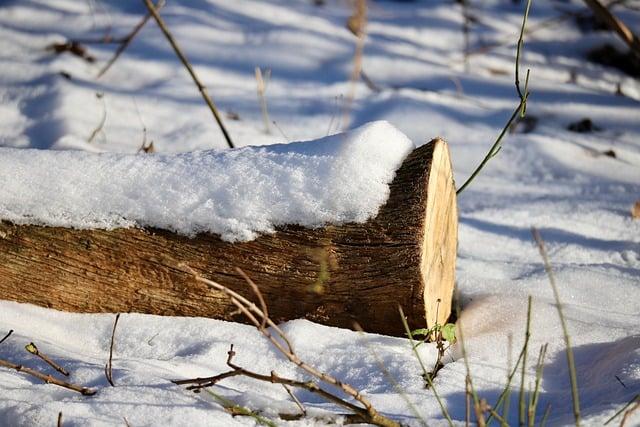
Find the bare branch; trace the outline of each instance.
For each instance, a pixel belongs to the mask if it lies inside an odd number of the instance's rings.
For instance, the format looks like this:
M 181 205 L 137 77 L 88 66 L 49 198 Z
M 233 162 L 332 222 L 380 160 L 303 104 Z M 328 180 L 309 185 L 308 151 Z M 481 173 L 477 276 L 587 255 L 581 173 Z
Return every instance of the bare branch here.
M 148 21 L 151 17 L 151 13 L 147 13 L 140 21 L 131 31 L 131 32 L 121 39 L 119 41 L 120 45 L 112 57 L 102 68 L 97 75 L 98 79 L 108 71 L 113 64 L 127 48 L 135 37 Z M 164 0 L 159 0 L 155 7 L 157 11 L 164 6 Z
M 30 375 L 43 381 L 46 383 L 53 384 L 79 393 L 86 396 L 91 396 L 96 394 L 96 390 L 70 383 L 56 378 L 51 375 L 47 375 L 33 369 L 4 360 L 0 359 L 0 366 L 15 370 Z
M 105 366 L 105 375 L 108 381 L 111 386 L 116 387 L 113 381 L 112 370 L 112 363 L 114 344 L 114 340 L 116 328 L 120 317 L 120 312 L 116 316 L 113 326 L 110 344 L 110 349 L 108 362 Z
M 197 76 L 190 63 L 180 48 L 170 32 L 164 21 L 159 14 L 156 8 L 153 4 L 151 0 L 143 0 L 147 8 L 174 50 L 176 54 L 189 73 L 214 117 L 219 127 L 222 132 L 229 147 L 234 149 L 234 145 L 229 135 L 216 106 L 209 95 L 206 87 L 201 82 Z
M 1 344 L 6 340 L 12 335 L 14 331 L 12 329 L 1 339 L 0 340 L 0 344 Z
M 25 346 L 26 351 L 38 357 L 54 369 L 60 373 L 68 377 L 70 373 L 46 355 L 40 352 L 36 345 L 32 342 Z

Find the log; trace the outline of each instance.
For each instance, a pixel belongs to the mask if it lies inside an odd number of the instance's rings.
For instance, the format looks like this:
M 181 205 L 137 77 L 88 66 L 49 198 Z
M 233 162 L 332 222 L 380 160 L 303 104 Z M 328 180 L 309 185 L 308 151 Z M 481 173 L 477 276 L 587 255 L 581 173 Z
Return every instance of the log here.
M 275 233 L 263 235 L 252 241 L 231 243 L 210 234 L 201 234 L 191 238 L 161 229 L 126 228 L 111 230 L 83 230 L 0 222 L 0 298 L 73 312 L 135 312 L 177 316 L 199 316 L 235 321 L 243 320 L 223 294 L 198 282 L 179 265 L 185 263 L 204 277 L 218 282 L 254 300 L 251 290 L 235 269 L 240 267 L 261 289 L 274 321 L 304 318 L 329 325 L 352 328 L 355 320 L 367 331 L 401 336 L 404 332 L 397 305 L 403 306 L 411 328 L 445 322 L 451 311 L 457 244 L 457 206 L 448 148 L 442 140 L 436 139 L 410 153 L 398 170 L 390 188 L 390 196 L 376 216 L 364 223 L 349 223 L 312 229 L 294 225 L 278 227 Z

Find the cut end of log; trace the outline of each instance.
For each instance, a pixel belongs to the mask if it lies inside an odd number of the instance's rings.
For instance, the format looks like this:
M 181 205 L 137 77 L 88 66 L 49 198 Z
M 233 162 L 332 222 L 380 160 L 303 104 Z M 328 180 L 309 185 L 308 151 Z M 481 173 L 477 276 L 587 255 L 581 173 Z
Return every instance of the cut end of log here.
M 204 277 L 215 281 L 251 299 L 256 297 L 235 268 L 241 268 L 260 288 L 272 318 L 281 321 L 303 317 L 327 325 L 350 328 L 356 322 L 369 332 L 404 335 L 404 329 L 397 310 L 398 304 L 404 308 L 411 328 L 443 324 L 450 315 L 454 280 L 457 239 L 457 206 L 448 148 L 444 141 L 437 139 L 411 152 L 396 172 L 387 201 L 375 217 L 363 223 L 338 224 L 312 229 L 293 225 L 281 227 L 273 234 L 263 235 L 250 242 L 229 243 L 214 235 L 203 234 L 190 238 L 165 230 L 145 229 L 84 230 L 0 222 L 0 298 L 74 312 L 134 312 L 180 316 L 198 316 L 237 321 L 244 320 L 223 293 L 206 287 L 180 266 L 185 264 Z
M 432 163 L 427 186 L 427 200 L 425 214 L 420 270 L 424 286 L 422 298 L 424 305 L 425 319 L 428 327 L 432 327 L 437 324 L 443 325 L 450 316 L 455 277 L 455 264 L 457 248 L 457 210 L 456 195 L 448 147 L 441 139 L 431 141 L 434 145 Z

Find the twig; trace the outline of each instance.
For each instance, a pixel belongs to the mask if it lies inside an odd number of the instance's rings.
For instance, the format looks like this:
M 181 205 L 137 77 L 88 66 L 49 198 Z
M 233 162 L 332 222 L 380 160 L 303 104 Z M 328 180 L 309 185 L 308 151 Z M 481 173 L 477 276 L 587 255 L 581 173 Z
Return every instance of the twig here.
M 307 412 L 304 406 L 287 385 L 283 384 L 282 383 L 283 388 L 284 388 L 300 410 L 301 414 L 302 417 L 306 417 L 307 413 Z
M 46 355 L 40 352 L 36 345 L 32 342 L 25 346 L 26 351 L 38 357 L 54 369 L 65 376 L 69 377 L 69 372 L 62 367 Z
M 313 377 L 324 383 L 339 389 L 362 405 L 361 407 L 352 404 L 324 390 L 312 381 L 303 382 L 285 379 L 278 376 L 273 373 L 269 376 L 253 373 L 249 374 L 243 369 L 246 375 L 257 379 L 304 388 L 312 392 L 320 394 L 326 399 L 347 408 L 362 417 L 364 421 L 381 426 L 398 427 L 398 423 L 378 413 L 369 400 L 352 386 L 339 380 L 332 376 L 319 370 L 300 359 L 284 331 L 255 304 L 236 292 L 218 283 L 200 276 L 197 272 L 186 265 L 182 265 L 186 271 L 194 275 L 196 280 L 224 293 L 238 309 L 259 331 L 265 338 L 269 340 L 286 359 Z M 223 374 L 227 377 L 234 376 L 234 370 Z M 256 285 L 253 293 L 261 293 Z
M 265 127 L 265 134 L 270 134 L 271 133 L 269 125 L 270 122 L 268 112 L 266 98 L 266 88 L 270 75 L 270 70 L 267 70 L 266 75 L 266 79 L 263 75 L 261 68 L 256 66 L 255 69 L 255 75 L 257 86 L 257 92 L 260 104 L 263 120 Z
M 96 78 L 100 79 L 99 78 L 106 73 L 119 57 L 127 48 L 135 37 L 148 21 L 151 17 L 151 13 L 147 13 L 131 31 L 131 32 L 121 39 L 119 41 L 120 45 L 112 57 L 103 67 L 98 73 Z M 155 7 L 157 11 L 164 6 L 164 0 L 159 0 Z
M 465 73 L 469 73 L 469 65 L 470 37 L 470 17 L 468 4 L 468 0 L 459 0 L 462 9 L 463 23 L 463 40 L 464 44 L 463 51 L 464 69 Z
M 143 0 L 146 6 L 170 44 L 178 57 L 189 73 L 214 117 L 219 127 L 222 132 L 227 143 L 230 148 L 234 148 L 234 145 L 224 125 L 221 117 L 211 97 L 209 96 L 207 88 L 203 85 L 197 76 L 190 63 L 171 34 L 163 19 L 161 18 L 151 0 Z
M 545 409 L 545 411 L 542 419 L 540 425 L 540 427 L 544 427 L 546 424 L 546 422 L 550 413 L 551 408 L 551 404 L 549 403 L 548 403 Z
M 481 407 L 480 400 L 474 388 L 473 384 L 464 341 L 463 328 L 461 320 L 458 314 L 458 326 L 457 331 L 459 334 L 459 338 L 460 346 L 463 357 L 466 373 L 466 381 L 467 385 L 466 389 L 466 393 L 472 397 L 474 410 L 478 427 L 486 427 L 486 422 L 483 411 Z
M 345 101 L 343 113 L 343 126 L 348 126 L 351 107 L 355 97 L 356 85 L 361 76 L 367 21 L 367 0 L 355 0 L 353 15 L 348 19 L 347 27 L 356 37 L 356 43 L 353 61 L 353 68 L 350 80 L 350 88 L 349 93 Z
M 604 423 L 604 426 L 608 424 L 623 412 L 636 401 L 640 402 L 640 394 L 637 394 L 628 402 L 618 411 Z
M 524 89 L 520 89 L 519 68 L 519 64 L 522 48 L 524 44 L 524 34 L 529 11 L 532 0 L 528 0 L 516 49 L 515 74 L 515 84 L 517 93 L 520 99 L 516 108 L 506 123 L 501 132 L 481 162 L 472 173 L 471 175 L 457 191 L 456 194 L 459 195 L 475 178 L 488 162 L 492 158 L 501 150 L 501 143 L 503 138 L 519 113 L 522 118 L 526 113 L 526 105 L 529 94 L 528 89 L 530 70 L 527 70 L 525 80 Z
M 113 326 L 110 344 L 109 358 L 107 363 L 105 366 L 105 375 L 108 381 L 111 386 L 116 387 L 113 381 L 112 370 L 112 362 L 114 345 L 114 341 L 116 329 L 120 317 L 120 313 L 117 313 Z
M 436 390 L 432 381 L 431 377 L 427 371 L 423 362 L 417 350 L 417 346 L 414 342 L 413 336 L 401 306 L 398 306 L 400 316 L 406 333 L 408 337 L 413 351 L 420 365 L 423 372 L 423 377 L 428 384 L 430 389 L 432 390 L 437 401 L 440 407 L 442 413 L 447 420 L 450 426 L 453 426 L 452 420 L 449 414 L 447 409 Z
M 506 400 L 508 395 L 509 395 L 511 383 L 514 377 L 521 362 L 525 356 L 526 351 L 528 346 L 528 342 L 530 338 L 530 334 L 531 314 L 532 316 L 530 302 L 531 298 L 529 295 L 528 305 L 525 335 L 525 341 L 515 365 L 510 373 L 507 378 L 507 383 L 504 389 L 500 395 L 497 401 L 493 407 L 497 409 L 503 404 L 503 410 L 507 405 L 508 400 Z M 487 422 L 491 422 L 492 414 L 487 418 Z M 502 413 L 506 413 L 506 411 Z
M 548 344 L 544 344 L 540 349 L 538 360 L 536 366 L 536 376 L 534 390 L 533 394 L 530 397 L 528 412 L 528 427 L 535 427 L 535 419 L 539 396 L 540 386 L 544 369 L 544 360 L 546 355 Z
M 228 352 L 227 365 L 233 370 L 211 377 L 172 381 L 176 384 L 181 385 L 191 384 L 185 389 L 196 391 L 213 386 L 223 379 L 236 376 L 244 376 L 258 380 L 275 384 L 279 384 L 302 388 L 319 395 L 330 401 L 346 408 L 361 416 L 364 421 L 371 422 L 368 418 L 365 410 L 344 400 L 320 387 L 313 381 L 300 381 L 279 376 L 273 371 L 268 375 L 260 374 L 246 369 L 234 364 L 233 359 L 236 353 L 233 349 L 232 343 Z
M 0 344 L 1 344 L 6 340 L 13 334 L 14 330 L 12 329 L 1 339 L 0 340 Z
M 580 424 L 580 408 L 576 370 L 573 352 L 567 326 L 563 312 L 561 303 L 553 272 L 550 264 L 543 240 L 540 234 L 536 228 L 532 228 L 532 235 L 538 246 L 540 254 L 543 260 L 545 269 L 547 273 L 553 292 L 555 301 L 563 332 L 566 349 L 566 356 L 569 369 L 575 424 L 578 427 Z
M 104 93 L 96 93 L 96 98 L 101 99 L 103 108 L 103 113 L 100 121 L 98 125 L 92 132 L 87 141 L 88 143 L 92 143 L 95 138 L 103 128 L 106 122 L 107 114 L 107 110 L 106 103 L 104 100 Z
M 524 427 L 525 421 L 525 394 L 524 387 L 526 375 L 526 365 L 528 349 L 528 344 L 530 337 L 530 323 L 531 317 L 529 314 L 527 317 L 527 325 L 525 333 L 525 341 L 523 351 L 522 363 L 521 368 L 521 380 L 519 396 L 519 425 Z M 531 313 L 532 302 L 532 298 L 529 294 L 528 299 L 528 304 L 527 313 Z
M 62 427 L 62 412 L 59 412 L 57 419 L 57 427 Z
M 56 378 L 51 375 L 47 375 L 33 369 L 4 360 L 0 359 L 0 366 L 15 370 L 35 377 L 47 383 L 56 385 L 79 393 L 86 396 L 90 396 L 96 394 L 95 390 L 85 387 L 73 384 Z

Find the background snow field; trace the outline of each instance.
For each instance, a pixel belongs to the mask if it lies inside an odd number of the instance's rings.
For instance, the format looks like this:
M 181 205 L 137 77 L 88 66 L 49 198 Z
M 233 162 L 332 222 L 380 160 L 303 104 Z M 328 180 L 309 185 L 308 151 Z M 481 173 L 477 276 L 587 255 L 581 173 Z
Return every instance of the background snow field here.
M 384 202 L 394 170 L 410 149 L 439 135 L 449 142 L 456 181 L 460 185 L 474 169 L 517 104 L 513 75 L 514 52 L 525 3 L 506 0 L 470 0 L 469 55 L 464 59 L 463 7 L 453 0 L 403 2 L 370 0 L 363 69 L 378 90 L 358 81 L 351 109 L 345 114 L 356 40 L 344 25 L 353 10 L 346 1 L 328 0 L 320 7 L 309 1 L 170 1 L 160 12 L 216 101 L 238 150 L 230 151 L 193 83 L 153 21 L 149 21 L 112 68 L 98 80 L 95 75 L 118 47 L 112 44 L 84 44 L 96 62 L 45 50 L 53 42 L 126 35 L 146 12 L 141 2 L 94 0 L 2 1 L 0 19 L 0 216 L 14 221 L 102 227 L 152 223 L 188 234 L 208 229 L 228 239 L 247 239 L 287 221 L 315 226 L 327 221 L 365 220 Z M 532 329 L 525 386 L 534 384 L 534 364 L 540 345 L 548 342 L 537 421 L 550 404 L 549 425 L 571 425 L 573 418 L 564 344 L 551 288 L 529 229 L 536 226 L 545 240 L 563 303 L 576 361 L 584 425 L 601 425 L 640 391 L 640 220 L 633 220 L 629 209 L 640 196 L 640 86 L 636 76 L 587 60 L 590 50 L 608 44 L 624 50 L 616 35 L 595 25 L 582 0 L 533 0 L 521 69 L 532 68 L 527 116 L 507 136 L 502 150 L 458 200 L 460 217 L 457 281 L 465 342 L 475 386 L 480 396 L 494 404 L 522 347 L 528 295 L 533 296 Z M 224 372 L 229 343 L 235 344 L 237 364 L 259 372 L 305 379 L 250 327 L 215 320 L 123 314 L 115 338 L 113 378 L 117 387 L 108 386 L 104 373 L 114 316 L 70 314 L 4 301 L 0 303 L 0 336 L 12 328 L 16 333 L 0 345 L 0 359 L 48 369 L 23 349 L 30 341 L 71 371 L 71 381 L 100 389 L 89 398 L 0 367 L 0 425 L 53 425 L 61 410 L 64 426 L 133 425 L 254 425 L 253 418 L 231 416 L 207 393 L 193 394 L 169 381 Z M 407 340 L 335 329 L 300 320 L 283 324 L 301 358 L 362 390 L 385 415 L 414 427 L 423 423 L 407 406 L 406 396 L 429 425 L 447 425 L 432 392 L 426 389 Z M 324 425 L 310 418 L 291 422 L 278 420 L 277 412 L 298 412 L 284 388 L 237 376 L 223 381 L 212 390 L 285 425 Z M 465 369 L 458 344 L 447 353 L 435 384 L 456 425 L 465 425 Z M 266 133 L 256 92 L 255 66 L 272 70 L 266 88 L 270 133 Z M 343 411 L 307 392 L 295 391 L 311 415 Z M 627 0 L 610 9 L 640 33 L 638 4 Z M 432 344 L 418 347 L 426 363 L 433 364 L 437 350 Z M 256 146 L 318 139 L 349 129 L 351 133 L 320 141 L 263 147 Z M 512 395 L 508 422 L 518 424 L 517 390 Z M 591 132 L 574 132 L 568 127 L 586 118 L 591 119 Z M 157 154 L 135 154 L 144 142 L 153 141 Z M 640 410 L 626 424 L 640 425 Z M 378 362 L 398 384 L 391 383 Z

